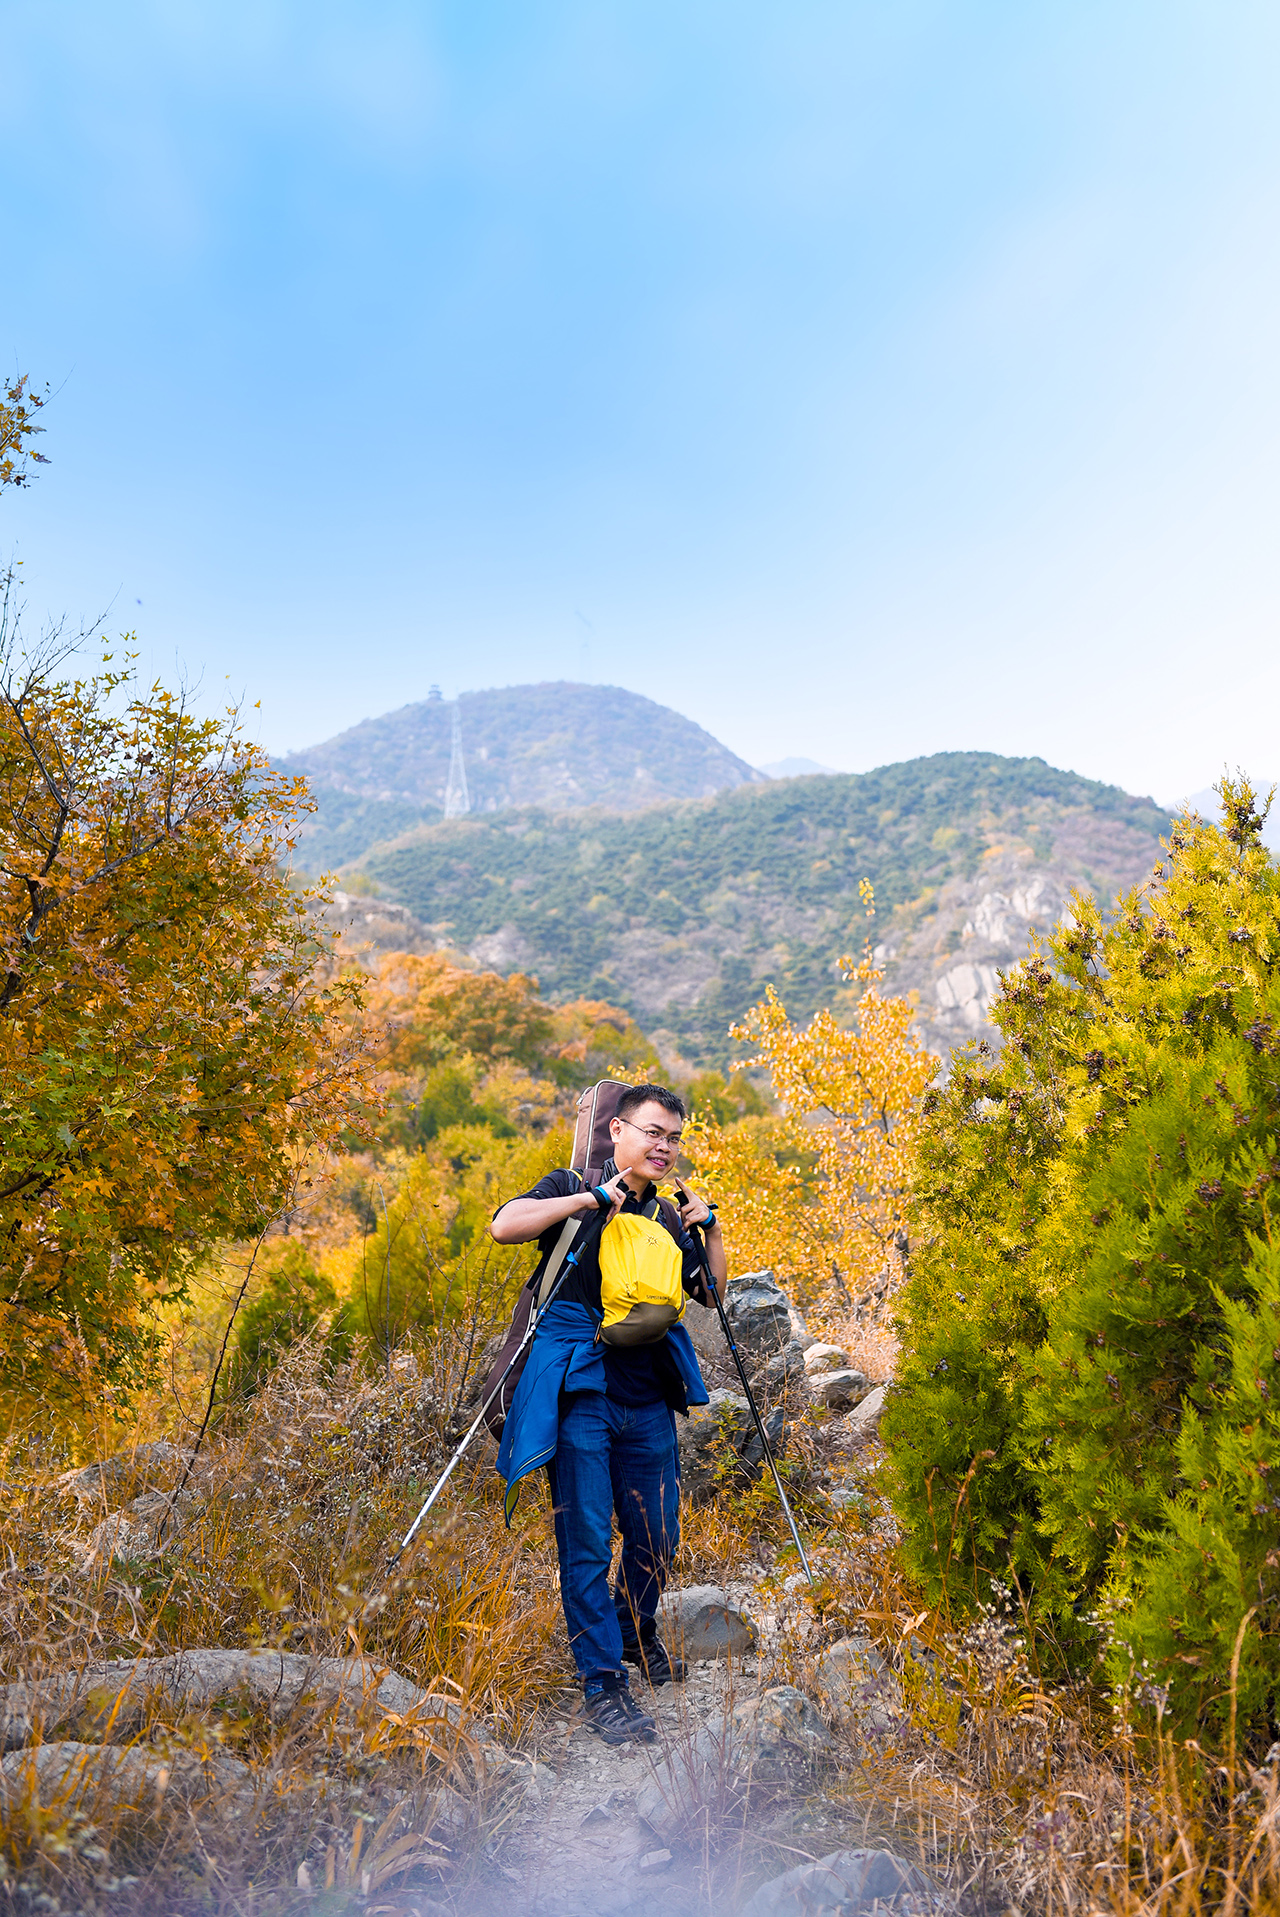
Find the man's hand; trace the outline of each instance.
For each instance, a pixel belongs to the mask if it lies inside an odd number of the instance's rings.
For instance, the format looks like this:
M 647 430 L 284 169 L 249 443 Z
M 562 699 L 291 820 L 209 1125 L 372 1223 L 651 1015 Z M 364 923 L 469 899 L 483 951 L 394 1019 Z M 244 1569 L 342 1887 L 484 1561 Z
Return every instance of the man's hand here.
M 508 1201 L 497 1213 L 489 1225 L 490 1236 L 499 1244 L 514 1244 L 530 1242 L 552 1228 L 571 1218 L 601 1209 L 593 1186 L 561 1197 L 545 1199 L 520 1198 Z M 620 1173 L 603 1187 L 611 1195 L 612 1203 L 605 1222 L 616 1216 L 625 1196 L 623 1178 Z
M 617 1173 L 612 1180 L 605 1181 L 597 1186 L 589 1187 L 580 1195 L 576 1210 L 587 1213 L 600 1208 L 596 1194 L 598 1190 L 604 1190 L 612 1196 L 612 1204 L 605 1223 L 611 1222 L 620 1210 L 626 1195 L 626 1188 L 623 1173 Z
M 715 1289 L 721 1292 L 727 1277 L 725 1248 L 718 1223 L 708 1203 L 677 1183 L 676 1194 L 681 1222 L 686 1230 L 694 1226 L 704 1226 L 707 1272 Z M 712 1301 L 705 1291 L 699 1302 L 708 1307 Z
M 677 1187 L 677 1196 L 681 1221 L 686 1230 L 693 1226 L 705 1225 L 709 1222 L 712 1229 L 715 1223 L 711 1207 L 705 1200 L 689 1192 L 682 1187 Z

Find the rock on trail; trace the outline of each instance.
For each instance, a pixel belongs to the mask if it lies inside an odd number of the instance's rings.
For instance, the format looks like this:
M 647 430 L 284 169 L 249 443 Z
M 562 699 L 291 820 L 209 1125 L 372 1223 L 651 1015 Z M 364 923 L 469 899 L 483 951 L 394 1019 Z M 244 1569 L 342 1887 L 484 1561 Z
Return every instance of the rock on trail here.
M 733 1655 L 742 1657 L 756 1648 L 756 1630 L 741 1609 L 719 1586 L 704 1585 L 669 1590 L 660 1602 L 658 1613 L 658 1628 L 670 1652 L 691 1663 Z
M 658 1753 L 650 1753 L 651 1775 L 636 1799 L 636 1815 L 661 1843 L 697 1842 L 709 1817 L 721 1824 L 743 1808 L 755 1783 L 806 1782 L 830 1740 L 819 1713 L 804 1693 L 784 1684 L 734 1703 L 730 1693 L 720 1714 L 712 1713 L 683 1736 L 669 1739 Z
M 952 1908 L 951 1902 L 920 1869 L 884 1850 L 850 1849 L 804 1864 L 763 1885 L 743 1907 L 738 1917 L 836 1917 L 853 1917 L 885 1906 L 899 1917 L 918 1917 Z
M 880 1385 L 863 1397 L 842 1421 L 842 1427 L 838 1435 L 838 1441 L 845 1450 L 854 1450 L 877 1436 L 885 1401 L 887 1386 Z
M 804 1366 L 807 1374 L 839 1370 L 851 1367 L 850 1355 L 841 1347 L 830 1343 L 811 1343 L 804 1350 Z
M 707 1405 L 691 1407 L 687 1418 L 678 1421 L 678 1438 L 682 1494 L 695 1506 L 713 1501 L 726 1486 L 734 1490 L 756 1479 L 763 1465 L 764 1452 L 745 1397 L 733 1391 L 718 1389 L 711 1391 Z M 785 1449 L 785 1410 L 780 1404 L 761 1416 L 775 1457 Z
M 815 1399 L 826 1408 L 837 1411 L 851 1410 L 867 1395 L 869 1387 L 864 1374 L 852 1369 L 837 1369 L 810 1374 L 808 1381 Z
M 227 1753 L 213 1750 L 206 1757 L 189 1750 L 167 1752 L 152 1746 L 101 1745 L 76 1741 L 58 1741 L 8 1752 L 0 1761 L 0 1793 L 3 1797 L 39 1795 L 46 1806 L 54 1795 L 65 1803 L 106 1788 L 115 1804 L 136 1808 L 149 1807 L 168 1793 L 185 1801 L 253 1797 L 253 1777 L 249 1766 Z
M 172 1789 L 179 1794 L 252 1793 L 254 1780 L 248 1766 L 218 1754 L 202 1765 L 181 1754 L 170 1758 L 163 1749 L 166 1726 L 194 1710 L 264 1708 L 277 1720 L 297 1714 L 351 1719 L 366 1714 L 430 1733 L 437 1746 L 457 1746 L 478 1786 L 499 1792 L 537 1788 L 536 1774 L 473 1720 L 465 1723 L 455 1701 L 424 1691 L 399 1673 L 365 1658 L 312 1658 L 301 1654 L 212 1648 L 164 1656 L 91 1665 L 78 1672 L 53 1673 L 0 1688 L 0 1794 L 29 1792 L 34 1782 L 47 1802 L 51 1789 L 65 1794 L 91 1779 L 120 1801 L 133 1800 L 139 1791 Z M 159 1736 L 161 1743 L 135 1741 Z

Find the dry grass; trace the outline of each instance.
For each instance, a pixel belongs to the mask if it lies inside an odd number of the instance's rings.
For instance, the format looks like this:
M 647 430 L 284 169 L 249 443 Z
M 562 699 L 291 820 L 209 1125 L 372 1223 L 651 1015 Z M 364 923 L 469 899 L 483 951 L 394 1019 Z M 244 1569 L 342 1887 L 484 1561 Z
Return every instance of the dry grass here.
M 1280 1745 L 1262 1763 L 1215 1766 L 1196 1748 L 1142 1732 L 1110 1698 L 1087 1686 L 1049 1688 L 1036 1678 L 1009 1594 L 996 1590 L 985 1617 L 962 1631 L 925 1607 L 901 1571 L 891 1520 L 878 1501 L 872 1469 L 865 1475 L 862 1511 L 839 1519 L 843 1540 L 824 1551 L 820 1586 L 803 1608 L 806 1627 L 784 1640 L 777 1670 L 801 1683 L 821 1646 L 845 1635 L 870 1635 L 885 1658 L 904 1709 L 890 1726 L 875 1732 L 864 1714 L 834 1720 L 843 1744 L 842 1779 L 829 1794 L 854 1820 L 857 1841 L 882 1841 L 936 1874 L 971 1911 L 1118 1914 L 1128 1917 L 1176 1917 L 1280 1911 Z
M 412 1876 L 461 1899 L 485 1876 L 484 1845 L 512 1805 L 496 1797 L 466 1727 L 481 1721 L 516 1745 L 542 1705 L 563 1686 L 552 1536 L 544 1507 L 529 1499 L 510 1538 L 503 1529 L 491 1461 L 481 1449 L 440 1521 L 427 1530 L 399 1575 L 382 1584 L 377 1577 L 454 1440 L 461 1357 L 441 1338 L 427 1354 L 402 1353 L 389 1378 L 326 1379 L 312 1349 L 294 1351 L 239 1420 L 225 1422 L 197 1466 L 161 1547 L 88 1561 L 85 1548 L 103 1511 L 50 1492 L 38 1457 L 10 1450 L 0 1544 L 0 1619 L 6 1680 L 83 1668 L 87 1663 L 212 1647 L 275 1648 L 320 1657 L 364 1656 L 460 1706 L 462 1733 L 366 1711 L 298 1710 L 280 1717 L 246 1702 L 185 1715 L 154 1708 L 143 1724 L 116 1725 L 112 1740 L 172 1756 L 176 1749 L 233 1754 L 251 1767 L 256 1800 L 233 1819 L 213 1800 L 194 1818 L 177 1800 L 136 1805 L 97 1785 L 32 1793 L 11 1781 L 0 1825 L 0 1892 L 15 1909 L 43 1895 L 45 1909 L 281 1912 L 314 1908 L 305 1882 L 339 1896 L 345 1877 L 364 1908 L 363 1882 Z M 181 1467 L 174 1462 L 159 1470 L 160 1490 L 172 1491 Z M 124 1481 L 111 1491 L 113 1508 L 139 1486 Z
M 9 1447 L 0 1530 L 0 1655 L 5 1680 L 189 1648 L 263 1646 L 323 1657 L 362 1655 L 455 1702 L 457 1721 L 301 1704 L 282 1715 L 244 1697 L 181 1712 L 153 1700 L 142 1717 L 119 1715 L 111 1739 L 168 1773 L 233 1757 L 249 1767 L 249 1797 L 212 1789 L 191 1801 L 151 1783 L 130 1795 L 94 1782 L 41 1788 L 11 1776 L 0 1809 L 0 1908 L 171 1917 L 218 1911 L 243 1917 L 350 1912 L 480 1913 L 512 1898 L 492 1848 L 522 1811 L 519 1793 L 497 1787 L 478 1729 L 486 1725 L 510 1749 L 531 1748 L 567 1699 L 553 1542 L 545 1495 L 528 1493 L 506 1533 L 488 1446 L 481 1445 L 399 1576 L 381 1584 L 378 1575 L 456 1439 L 464 1411 L 466 1344 L 448 1334 L 398 1355 L 389 1375 L 326 1377 L 313 1347 L 295 1349 L 257 1398 L 218 1425 L 157 1550 L 154 1512 L 179 1479 L 180 1462 L 140 1467 L 84 1504 L 50 1486 L 52 1458 L 33 1445 Z M 814 1689 L 815 1657 L 838 1637 L 870 1635 L 885 1657 L 906 1709 L 888 1728 L 832 1717 L 839 1763 L 820 1783 L 770 1790 L 745 1821 L 739 1793 L 719 1830 L 710 1800 L 698 1825 L 707 1911 L 736 1908 L 725 1886 L 856 1841 L 883 1842 L 930 1868 L 971 1912 L 1178 1917 L 1280 1911 L 1280 1823 L 1276 1761 L 1217 1773 L 1195 1749 L 1141 1740 L 1096 1694 L 1045 1688 L 1030 1670 L 1017 1622 L 998 1602 L 978 1628 L 960 1632 L 926 1609 L 903 1574 L 872 1457 L 863 1456 L 851 1500 L 838 1508 L 823 1489 L 824 1475 L 843 1472 L 820 1416 L 795 1434 L 788 1466 L 791 1493 L 820 1573 L 816 1590 L 784 1590 L 795 1556 L 768 1479 L 685 1514 L 678 1582 L 752 1583 L 779 1614 L 761 1680 Z M 122 1558 L 85 1552 L 107 1510 L 150 1488 L 139 1550 Z
M 862 1321 L 855 1318 L 848 1321 L 834 1341 L 849 1353 L 853 1368 L 861 1372 L 865 1378 L 876 1383 L 887 1382 L 895 1376 L 900 1347 L 899 1341 L 888 1324 Z

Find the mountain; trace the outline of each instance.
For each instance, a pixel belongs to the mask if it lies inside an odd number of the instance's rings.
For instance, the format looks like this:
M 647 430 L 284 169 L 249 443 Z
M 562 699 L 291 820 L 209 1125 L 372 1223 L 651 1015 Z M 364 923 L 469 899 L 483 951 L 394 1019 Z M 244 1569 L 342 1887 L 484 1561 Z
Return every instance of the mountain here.
M 472 815 L 530 806 L 568 812 L 599 805 L 625 813 L 666 800 L 701 798 L 764 778 L 693 722 L 664 706 L 620 688 L 560 682 L 463 693 L 455 705 L 437 697 L 361 723 L 321 744 L 288 757 L 283 769 L 305 775 L 318 807 L 300 836 L 300 858 L 311 870 L 341 865 L 361 857 L 370 845 L 443 817 L 450 766 L 453 718 L 456 710 Z
M 822 765 L 805 757 L 790 757 L 758 768 L 772 779 L 782 779 L 832 773 L 835 769 Z
M 1109 902 L 1151 872 L 1170 815 L 1153 803 L 1033 760 L 970 752 L 937 754 L 858 775 L 829 775 L 736 787 L 707 799 L 655 806 L 623 816 L 594 812 L 567 816 L 536 808 L 425 825 L 367 854 L 364 875 L 404 915 L 399 937 L 454 946 L 496 970 L 530 970 L 555 999 L 587 994 L 621 1002 L 652 1033 L 693 1062 L 722 1063 L 733 1051 L 726 1029 L 772 981 L 793 1015 L 805 1019 L 823 1003 L 840 1003 L 839 956 L 860 950 L 869 930 L 886 968 L 886 990 L 917 991 L 928 1041 L 943 1052 L 981 1026 L 1001 969 L 1023 955 L 1031 925 L 1048 930 L 1076 886 Z M 876 918 L 868 923 L 857 891 L 863 876 L 875 885 Z M 360 900 L 372 937 L 386 909 Z

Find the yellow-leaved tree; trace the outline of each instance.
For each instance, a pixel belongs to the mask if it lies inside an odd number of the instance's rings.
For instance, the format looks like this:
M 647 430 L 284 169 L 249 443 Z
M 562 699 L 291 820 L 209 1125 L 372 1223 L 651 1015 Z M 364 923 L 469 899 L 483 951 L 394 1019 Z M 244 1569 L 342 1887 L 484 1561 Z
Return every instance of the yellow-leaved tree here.
M 0 1384 L 11 1407 L 29 1396 L 74 1408 L 143 1377 L 154 1349 L 155 1306 L 184 1296 L 191 1272 L 212 1243 L 257 1236 L 280 1210 L 296 1184 L 360 1119 L 367 1045 L 357 1026 L 361 984 L 346 972 L 319 979 L 312 897 L 294 890 L 286 871 L 293 826 L 307 795 L 300 782 L 276 772 L 234 719 L 201 719 L 162 686 L 139 691 L 127 666 L 71 677 L 66 651 L 24 656 L 8 597 L 0 621 Z
M 37 415 L 46 402 L 44 394 L 30 387 L 28 375 L 14 376 L 0 390 L 0 490 L 7 486 L 23 487 L 29 483 L 32 466 L 47 463 L 46 457 L 35 450 L 30 441 L 45 430 L 38 422 Z
M 803 1029 L 793 1024 L 772 986 L 730 1035 L 753 1049 L 743 1066 L 767 1069 L 783 1115 L 773 1119 L 748 1118 L 728 1127 L 699 1112 L 686 1131 L 687 1151 L 699 1179 L 720 1206 L 731 1272 L 769 1267 L 805 1302 L 848 1308 L 872 1274 L 889 1267 L 891 1288 L 900 1270 L 907 1196 L 919 1132 L 921 1099 L 936 1073 L 937 1061 L 911 1029 L 917 1010 L 911 1000 L 879 993 L 882 975 L 867 950 L 860 959 L 842 958 L 841 971 L 857 995 L 850 1024 L 844 1026 L 829 1009 L 820 1011 Z M 860 889 L 870 917 L 875 912 L 871 886 L 864 880 Z

